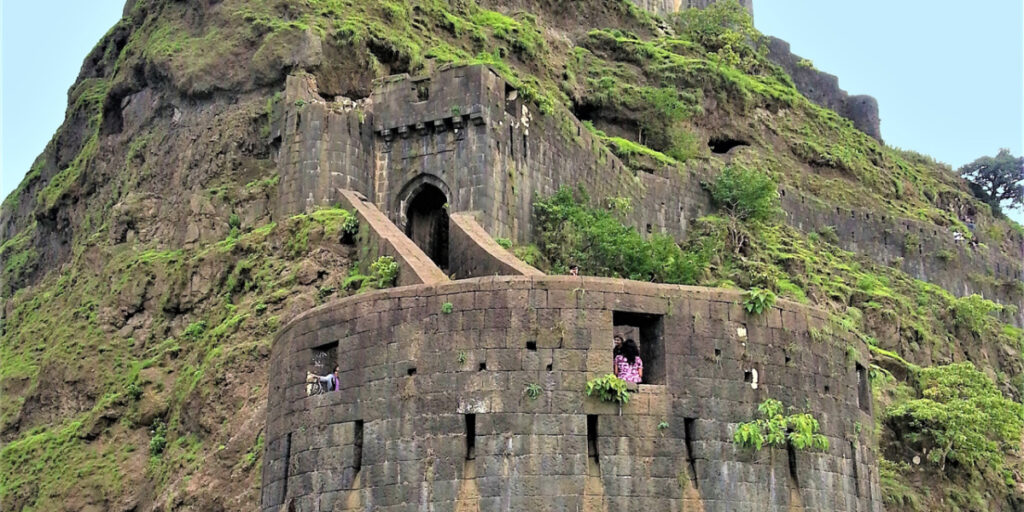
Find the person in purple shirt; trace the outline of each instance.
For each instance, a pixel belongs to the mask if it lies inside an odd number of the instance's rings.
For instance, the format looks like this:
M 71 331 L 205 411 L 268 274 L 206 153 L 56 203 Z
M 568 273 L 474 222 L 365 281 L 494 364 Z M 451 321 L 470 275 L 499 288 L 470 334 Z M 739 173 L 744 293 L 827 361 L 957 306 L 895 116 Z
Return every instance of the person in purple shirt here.
M 642 360 L 639 355 L 639 349 L 633 339 L 627 339 L 622 343 L 620 353 L 614 357 L 615 375 L 619 378 L 628 382 L 639 384 L 642 380 L 643 368 Z

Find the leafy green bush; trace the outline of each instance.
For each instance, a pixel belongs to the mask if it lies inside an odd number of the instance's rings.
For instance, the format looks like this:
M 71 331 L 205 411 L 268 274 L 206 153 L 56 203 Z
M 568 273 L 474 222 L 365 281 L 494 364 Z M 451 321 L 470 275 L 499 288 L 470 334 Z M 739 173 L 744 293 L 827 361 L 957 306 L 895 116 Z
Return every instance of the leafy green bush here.
M 543 389 L 537 383 L 531 383 L 526 386 L 524 393 L 532 400 L 536 400 L 542 393 Z
M 767 49 L 765 45 L 760 44 L 764 38 L 755 28 L 750 14 L 736 0 L 727 0 L 713 3 L 705 9 L 690 8 L 682 11 L 672 19 L 678 33 L 685 38 L 698 44 L 717 56 L 724 63 L 750 71 L 753 66 L 761 62 Z
M 623 404 L 629 403 L 629 393 L 626 386 L 626 382 L 612 374 L 606 374 L 605 376 L 592 379 L 587 382 L 585 391 L 588 396 L 592 396 L 596 395 L 601 401 Z
M 578 202 L 567 188 L 563 187 L 551 197 L 534 203 L 538 233 L 538 247 L 552 269 L 564 271 L 572 264 L 579 265 L 582 272 L 591 275 L 680 284 L 693 284 L 704 270 L 710 258 L 709 251 L 685 252 L 668 235 L 654 234 L 646 241 L 635 228 L 625 225 L 609 211 L 586 206 L 588 198 L 584 189 L 579 191 L 580 198 Z
M 399 270 L 399 265 L 391 256 L 381 256 L 369 266 L 372 273 L 371 278 L 375 287 L 381 289 L 393 286 L 397 281 Z
M 790 444 L 793 448 L 801 450 L 827 450 L 829 446 L 827 438 L 821 434 L 819 422 L 811 414 L 801 413 L 784 416 L 782 402 L 768 398 L 757 407 L 762 417 L 750 422 L 739 423 L 734 434 L 734 442 L 744 447 L 759 450 L 764 446 L 780 448 Z
M 779 197 L 776 184 L 772 178 L 764 173 L 737 165 L 730 165 L 723 170 L 710 187 L 712 198 L 716 205 L 724 209 L 731 215 L 740 220 L 769 221 L 775 218 L 781 211 Z
M 450 302 L 446 302 L 442 304 L 441 309 L 441 313 L 444 314 L 451 314 L 453 311 L 453 304 Z
M 347 210 L 342 210 L 340 231 L 343 237 L 350 237 L 358 234 L 359 228 L 359 222 L 357 216 L 353 213 Z
M 235 213 L 230 214 L 228 223 L 230 228 L 236 229 L 240 228 L 240 217 Z
M 759 288 L 752 288 L 743 293 L 744 301 L 744 307 L 748 313 L 757 314 L 762 314 L 773 306 L 776 300 L 776 296 L 771 290 Z
M 495 242 L 500 246 L 505 249 L 511 249 L 513 245 L 512 241 L 507 238 L 502 238 L 498 237 L 500 238 L 495 238 Z
M 954 320 L 957 325 L 962 326 L 977 334 L 981 334 L 985 331 L 987 326 L 995 320 L 990 314 L 1002 310 L 1003 306 L 988 300 L 976 294 L 973 294 L 969 296 L 955 299 L 951 307 L 954 316 Z
M 162 454 L 167 445 L 167 441 L 166 437 L 167 433 L 167 428 L 165 422 L 160 421 L 155 423 L 152 431 L 152 435 L 149 446 L 151 456 L 157 456 Z
M 903 433 L 906 440 L 928 449 L 928 460 L 944 467 L 947 460 L 955 461 L 964 468 L 989 467 L 998 473 L 1003 466 L 1004 453 L 1017 447 L 1024 427 L 1024 406 L 1005 397 L 988 376 L 977 370 L 971 362 L 919 369 L 916 386 L 921 397 L 894 405 L 886 411 L 886 419 Z
M 184 331 L 183 336 L 194 341 L 199 339 L 206 330 L 207 324 L 205 320 L 199 320 L 188 325 Z

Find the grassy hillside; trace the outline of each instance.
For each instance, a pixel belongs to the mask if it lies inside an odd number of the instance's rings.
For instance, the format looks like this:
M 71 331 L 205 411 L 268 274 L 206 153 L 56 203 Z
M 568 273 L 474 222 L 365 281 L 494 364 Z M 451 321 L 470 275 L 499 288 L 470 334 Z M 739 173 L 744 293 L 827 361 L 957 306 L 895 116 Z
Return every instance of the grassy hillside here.
M 376 77 L 402 72 L 421 73 L 443 63 L 488 63 L 551 116 L 572 112 L 585 121 L 632 167 L 671 166 L 686 172 L 742 168 L 827 204 L 864 207 L 967 231 L 949 207 L 970 204 L 997 241 L 1019 226 L 992 217 L 948 168 L 922 156 L 883 146 L 834 113 L 804 99 L 781 70 L 767 61 L 746 12 L 730 4 L 665 20 L 643 13 L 624 0 L 566 2 L 267 0 L 206 3 L 139 0 L 91 52 L 69 97 L 67 119 L 0 211 L 3 315 L 0 366 L 0 508 L 18 510 L 252 510 L 258 503 L 268 345 L 277 326 L 318 302 L 355 291 L 361 281 L 348 275 L 357 247 L 341 243 L 344 212 L 329 209 L 288 219 L 275 215 L 275 156 L 265 137 L 274 98 L 289 71 L 313 73 L 325 96 L 366 97 Z M 677 282 L 759 289 L 825 308 L 834 314 L 831 329 L 853 330 L 875 348 L 874 382 L 883 489 L 892 509 L 1008 510 L 1024 496 L 1019 446 L 1024 335 L 1001 320 L 1000 306 L 978 298 L 962 298 L 835 246 L 834 233 L 797 231 L 773 217 L 742 218 L 723 204 L 723 211 L 695 222 L 686 241 L 659 241 L 651 257 L 680 256 L 679 266 L 666 270 L 642 261 L 637 274 Z M 616 223 L 614 213 L 591 211 L 568 195 L 555 215 L 601 220 L 625 251 L 644 241 Z M 542 246 L 527 251 L 554 272 L 566 263 Z M 743 142 L 726 158 L 708 147 L 711 138 Z M 974 416 L 984 413 L 996 429 L 978 434 Z M 540 237 L 568 237 L 553 226 Z M 633 275 L 608 264 L 607 274 Z

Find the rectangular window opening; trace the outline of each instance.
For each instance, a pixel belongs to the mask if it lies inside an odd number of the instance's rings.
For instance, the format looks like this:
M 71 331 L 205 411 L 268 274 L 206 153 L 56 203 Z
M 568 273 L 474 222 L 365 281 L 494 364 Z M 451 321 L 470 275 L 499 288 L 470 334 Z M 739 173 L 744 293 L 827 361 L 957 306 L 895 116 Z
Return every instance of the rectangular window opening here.
M 465 456 L 466 460 L 471 460 L 475 459 L 476 420 L 476 414 L 465 414 L 465 439 L 466 447 Z
M 537 345 L 536 341 L 527 341 L 526 344 L 526 349 L 530 351 L 536 351 L 537 349 Z
M 664 385 L 665 381 L 666 370 L 665 365 L 664 328 L 663 315 L 620 311 L 613 311 L 613 332 L 621 336 L 624 340 L 633 339 L 639 350 L 643 366 L 642 383 L 647 384 Z
M 689 471 L 689 477 L 695 489 L 699 488 L 697 475 L 695 465 L 695 456 L 693 448 L 693 441 L 695 437 L 695 418 L 684 418 L 684 443 L 686 451 L 686 455 Z
M 851 456 L 855 491 L 855 495 L 859 497 L 861 495 L 860 488 L 860 484 L 858 463 L 857 452 L 855 443 L 852 441 L 848 444 L 850 444 Z
M 284 472 L 283 485 L 281 495 L 281 503 L 283 503 L 287 500 L 288 486 L 290 464 L 291 444 L 292 434 L 290 431 L 285 438 L 284 455 Z
M 858 404 L 861 409 L 866 412 L 870 412 L 870 405 L 871 399 L 869 382 L 866 368 L 859 363 L 856 363 L 856 367 L 858 396 Z
M 410 367 L 407 371 L 407 375 L 410 376 L 414 376 L 417 372 L 417 368 L 413 367 Z
M 354 471 L 357 475 L 361 469 L 362 465 L 364 430 L 364 420 L 356 420 L 354 426 L 354 444 L 353 465 Z
M 786 446 L 787 450 L 790 479 L 793 486 L 798 486 L 797 467 L 797 461 L 796 452 L 794 446 L 790 443 L 788 441 Z
M 479 363 L 478 370 L 481 371 L 485 371 L 487 368 L 486 361 Z
M 338 364 L 338 353 L 339 341 L 336 340 L 331 342 L 321 345 L 312 349 L 312 369 L 310 371 L 318 375 L 325 375 L 332 372 Z
M 598 434 L 598 415 L 587 415 L 587 454 L 590 459 L 596 463 L 599 463 L 599 458 L 597 438 Z

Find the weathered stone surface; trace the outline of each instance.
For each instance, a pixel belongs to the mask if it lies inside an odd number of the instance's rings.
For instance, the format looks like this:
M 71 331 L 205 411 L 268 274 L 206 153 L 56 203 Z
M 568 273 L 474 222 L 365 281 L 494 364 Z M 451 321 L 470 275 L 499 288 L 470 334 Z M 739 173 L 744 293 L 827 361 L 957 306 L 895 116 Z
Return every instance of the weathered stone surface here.
M 806 331 L 823 313 L 781 300 L 763 321 L 734 315 L 740 292 L 601 279 L 540 276 L 500 276 L 386 290 L 330 302 L 297 317 L 279 331 L 272 350 L 261 509 L 269 512 L 292 500 L 297 509 L 362 510 L 463 510 L 470 502 L 481 509 L 540 510 L 628 510 L 640 503 L 650 510 L 784 510 L 799 504 L 818 510 L 881 511 L 877 469 L 867 430 L 857 428 L 874 422 L 869 403 L 863 410 L 857 402 L 858 378 L 845 350 L 853 345 L 862 360 L 867 352 L 861 341 L 840 337 L 814 342 Z M 665 385 L 641 385 L 623 408 L 585 397 L 585 380 L 609 372 L 613 310 L 662 315 Z M 818 411 L 831 446 L 825 453 L 798 453 L 795 477 L 791 477 L 785 450 L 754 454 L 731 443 L 735 424 L 754 418 L 757 403 L 770 396 L 797 408 Z M 338 339 L 342 391 L 306 398 L 303 378 L 313 363 L 313 346 Z M 617 300 L 581 301 L 572 289 L 605 290 Z M 753 390 L 743 375 L 750 367 L 758 369 L 759 387 Z M 781 351 L 799 358 L 799 364 L 784 364 Z M 541 390 L 534 399 L 526 391 L 534 385 Z M 452 302 L 451 314 L 435 305 Z M 737 329 L 745 324 L 746 336 L 737 339 Z M 535 309 L 540 296 L 546 307 Z
M 629 199 L 632 209 L 625 220 L 641 232 L 662 232 L 683 240 L 691 220 L 714 211 L 698 174 L 636 172 L 628 168 L 568 112 L 543 115 L 486 66 L 446 68 L 426 77 L 393 76 L 379 81 L 370 99 L 359 103 L 345 101 L 324 102 L 312 77 L 291 77 L 270 138 L 281 140 L 277 213 L 285 216 L 339 201 L 342 188 L 360 193 L 404 232 L 410 203 L 417 191 L 429 186 L 442 191 L 452 216 L 472 212 L 488 236 L 508 238 L 519 244 L 531 242 L 533 202 L 564 187 L 583 186 L 595 200 L 612 197 Z M 833 225 L 839 246 L 886 264 L 896 263 L 911 276 L 937 284 L 959 296 L 975 293 L 1005 304 L 1016 304 L 1015 283 L 1024 276 L 1024 237 L 1013 232 L 1002 242 L 989 238 L 982 224 L 973 233 L 986 246 L 972 249 L 956 243 L 950 233 L 918 220 L 830 206 L 790 190 L 780 190 L 786 223 L 808 232 Z M 793 66 L 835 86 L 818 101 L 846 116 L 846 110 L 865 113 L 857 126 L 871 135 L 872 102 L 860 97 L 847 97 L 834 79 L 803 66 L 785 49 Z M 472 250 L 452 240 L 449 265 L 467 265 L 479 254 L 458 253 Z M 921 240 L 916 250 L 907 250 L 906 234 L 912 233 Z M 452 237 L 462 236 L 457 224 L 451 225 Z M 1024 325 L 1024 307 L 1014 321 Z M 941 261 L 937 254 L 953 254 L 957 257 Z

